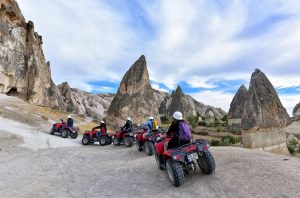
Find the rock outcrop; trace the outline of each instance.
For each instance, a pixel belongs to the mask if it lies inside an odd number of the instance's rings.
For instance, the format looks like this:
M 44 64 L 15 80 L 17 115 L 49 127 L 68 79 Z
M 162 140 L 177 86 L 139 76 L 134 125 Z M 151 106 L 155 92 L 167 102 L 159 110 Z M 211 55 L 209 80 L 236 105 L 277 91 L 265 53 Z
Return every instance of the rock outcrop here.
M 300 103 L 298 103 L 293 110 L 293 115 L 295 120 L 300 120 Z
M 87 115 L 95 118 L 100 120 L 104 118 L 107 110 L 112 101 L 114 97 L 114 94 L 92 94 L 78 89 L 70 88 L 69 83 L 65 82 L 59 85 L 58 86 L 60 92 L 63 97 L 65 106 L 66 106 L 68 112 L 77 113 L 75 114 L 83 115 Z
M 206 119 L 206 113 L 207 109 L 210 109 L 212 114 L 213 120 L 218 119 L 222 119 L 227 113 L 222 110 L 222 109 L 209 106 L 199 102 L 190 96 L 184 94 L 180 86 L 178 86 L 175 91 L 173 91 L 171 95 L 165 92 L 160 92 L 162 91 L 155 90 L 154 94 L 157 102 L 159 106 L 159 112 L 161 117 L 165 118 L 172 119 L 172 116 L 175 111 L 180 111 L 182 112 L 184 117 L 186 118 L 190 116 L 196 116 L 196 115 L 205 117 Z
M 228 114 L 228 130 L 232 132 L 240 132 L 241 130 L 241 125 L 242 117 L 244 116 L 246 109 L 247 94 L 248 93 L 247 89 L 243 84 L 238 90 L 233 99 L 230 105 L 230 108 Z
M 50 63 L 46 63 L 42 48 L 42 37 L 34 31 L 34 24 L 30 20 L 27 24 L 15 0 L 1 0 L 0 3 L 0 78 L 0 93 L 16 96 L 25 100 L 33 104 L 64 110 L 63 100 L 51 78 Z
M 245 113 L 242 119 L 241 125 L 243 130 L 243 142 L 245 147 L 254 148 L 259 148 L 274 147 L 278 146 L 283 145 L 285 146 L 286 140 L 285 127 L 291 123 L 291 120 L 286 110 L 283 106 L 280 100 L 276 91 L 271 83 L 268 79 L 265 74 L 258 69 L 252 74 L 248 94 L 247 105 L 245 109 Z
M 158 107 L 154 96 L 154 92 L 151 86 L 149 78 L 145 56 L 143 54 L 130 68 L 126 73 L 123 78 L 121 82 L 118 90 L 112 102 L 107 111 L 107 115 L 106 120 L 109 125 L 114 126 L 123 125 L 127 117 L 131 117 L 134 123 L 136 124 L 144 122 L 150 115 L 158 119 L 159 119 Z

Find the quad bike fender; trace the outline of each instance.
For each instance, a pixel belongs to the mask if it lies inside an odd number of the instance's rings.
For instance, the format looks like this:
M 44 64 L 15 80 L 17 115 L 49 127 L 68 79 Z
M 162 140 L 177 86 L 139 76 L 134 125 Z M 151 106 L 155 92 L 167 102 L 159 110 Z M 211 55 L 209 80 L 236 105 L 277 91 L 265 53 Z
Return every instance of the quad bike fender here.
M 159 155 L 163 155 L 164 151 L 164 142 L 158 142 L 160 143 L 156 143 L 154 146 L 157 154 Z
M 138 141 L 143 142 L 144 142 L 143 135 L 143 133 L 139 133 L 139 135 L 138 133 L 136 137 Z

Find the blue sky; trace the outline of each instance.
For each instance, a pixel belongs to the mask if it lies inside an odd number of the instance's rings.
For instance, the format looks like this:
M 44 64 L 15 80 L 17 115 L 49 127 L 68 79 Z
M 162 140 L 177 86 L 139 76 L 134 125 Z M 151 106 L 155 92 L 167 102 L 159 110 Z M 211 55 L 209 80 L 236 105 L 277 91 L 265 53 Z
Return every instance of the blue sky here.
M 300 98 L 300 2 L 292 0 L 189 0 L 90 0 L 18 0 L 20 6 L 26 19 L 34 21 L 36 31 L 43 36 L 45 57 L 51 62 L 52 75 L 56 85 L 67 80 L 71 86 L 95 93 L 116 92 L 118 86 L 123 75 L 134 62 L 142 53 L 146 56 L 151 82 L 154 88 L 171 92 L 179 83 L 185 92 L 202 102 L 228 110 L 231 101 L 236 91 L 241 84 L 248 86 L 251 74 L 255 68 L 260 68 L 269 78 L 278 91 L 281 101 L 290 113 Z

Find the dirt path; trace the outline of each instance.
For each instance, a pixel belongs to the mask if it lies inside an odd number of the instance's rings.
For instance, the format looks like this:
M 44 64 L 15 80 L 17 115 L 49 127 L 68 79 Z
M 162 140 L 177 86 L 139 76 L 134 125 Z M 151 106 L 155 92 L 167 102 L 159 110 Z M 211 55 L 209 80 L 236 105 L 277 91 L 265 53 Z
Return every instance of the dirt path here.
M 1 197 L 126 197 L 210 197 L 300 197 L 300 160 L 293 158 L 258 151 L 229 147 L 212 148 L 212 152 L 215 157 L 217 166 L 215 174 L 210 176 L 204 175 L 200 172 L 186 178 L 184 186 L 176 188 L 170 184 L 165 171 L 159 171 L 153 157 L 148 157 L 145 153 L 136 151 L 134 147 L 128 149 L 122 146 L 118 147 L 111 145 L 104 147 L 96 145 L 73 147 L 50 149 L 40 149 L 36 150 L 26 149 L 17 149 L 13 152 L 9 152 L 5 149 L 0 150 L 0 187 Z M 72 142 L 71 138 L 64 141 Z M 58 141 L 63 138 L 55 137 Z M 76 142 L 80 143 L 79 138 Z

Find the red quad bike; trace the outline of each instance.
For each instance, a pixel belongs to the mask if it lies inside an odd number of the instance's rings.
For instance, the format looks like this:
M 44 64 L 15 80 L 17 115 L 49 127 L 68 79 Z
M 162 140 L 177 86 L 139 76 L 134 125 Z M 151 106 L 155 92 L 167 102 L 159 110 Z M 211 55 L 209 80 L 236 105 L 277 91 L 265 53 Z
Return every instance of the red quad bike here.
M 121 130 L 115 133 L 113 137 L 113 143 L 115 146 L 119 146 L 119 145 L 124 143 L 127 147 L 131 147 L 133 145 L 134 141 L 134 132 L 123 132 L 123 130 L 122 128 Z M 123 133 L 123 136 L 122 134 Z
M 143 131 L 137 131 L 135 136 L 136 142 L 136 146 L 138 151 L 143 151 L 144 149 L 146 153 L 150 156 L 154 154 L 155 150 L 154 146 L 155 142 L 161 139 L 160 136 L 161 132 L 154 132 L 144 138 L 143 136 L 147 131 L 147 129 L 143 129 Z
M 92 144 L 96 142 L 99 142 L 100 145 L 103 146 L 111 144 L 112 140 L 112 135 L 103 132 L 102 131 L 97 139 L 96 133 L 99 131 L 93 130 L 95 131 L 90 131 L 86 132 L 83 134 L 82 143 L 84 145 Z
M 184 181 L 184 176 L 196 172 L 196 165 L 198 165 L 201 170 L 204 174 L 212 174 L 215 170 L 215 162 L 213 157 L 209 151 L 209 143 L 205 140 L 199 139 L 194 141 L 193 143 L 187 144 L 177 148 L 166 150 L 164 152 L 164 142 L 171 140 L 168 138 L 165 140 L 155 144 L 155 157 L 158 167 L 162 170 L 166 169 L 170 180 L 173 185 L 177 187 L 183 185 Z
M 60 137 L 67 138 L 69 135 L 72 139 L 76 139 L 78 137 L 78 133 L 79 129 L 77 128 L 72 127 L 68 127 L 65 123 L 55 123 L 50 131 L 50 134 L 53 135 L 56 133 L 58 133 L 62 136 Z M 60 130 L 63 128 L 64 126 L 64 130 Z

